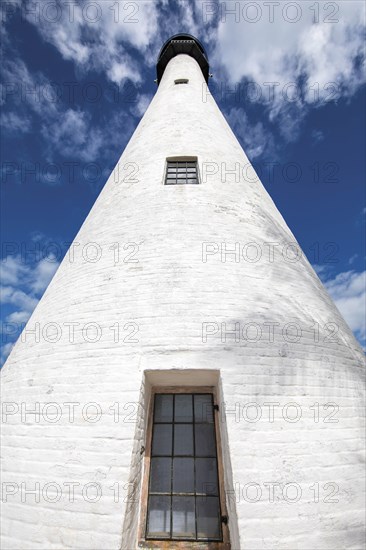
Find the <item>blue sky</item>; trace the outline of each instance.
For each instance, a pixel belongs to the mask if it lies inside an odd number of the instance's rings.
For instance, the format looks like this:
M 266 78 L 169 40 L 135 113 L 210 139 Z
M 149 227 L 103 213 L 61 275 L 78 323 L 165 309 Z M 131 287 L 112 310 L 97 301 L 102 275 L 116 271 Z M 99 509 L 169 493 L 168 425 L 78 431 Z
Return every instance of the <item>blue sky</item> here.
M 364 240 L 365 208 L 365 78 L 364 61 L 365 15 L 362 1 L 318 2 L 215 2 L 199 0 L 113 1 L 106 0 L 70 2 L 56 1 L 14 0 L 2 4 L 1 32 L 3 53 L 1 98 L 2 286 L 2 361 L 6 357 L 22 326 L 35 307 L 122 152 L 155 91 L 155 63 L 161 45 L 173 33 L 188 32 L 198 37 L 206 47 L 213 76 L 210 82 L 211 91 L 265 185 L 306 254 L 362 345 L 366 343 L 365 312 L 365 244 Z

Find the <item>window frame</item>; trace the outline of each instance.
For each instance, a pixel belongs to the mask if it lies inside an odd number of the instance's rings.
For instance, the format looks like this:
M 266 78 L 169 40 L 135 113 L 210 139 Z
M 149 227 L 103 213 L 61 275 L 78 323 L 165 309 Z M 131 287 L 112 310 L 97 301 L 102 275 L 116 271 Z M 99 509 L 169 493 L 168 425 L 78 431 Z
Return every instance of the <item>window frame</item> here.
M 208 393 L 213 395 L 213 400 L 214 406 L 217 402 L 217 392 L 215 387 L 211 386 L 188 386 L 184 387 L 170 386 L 153 386 L 151 390 L 150 401 L 148 409 L 148 419 L 146 431 L 146 439 L 142 486 L 140 502 L 140 513 L 139 522 L 138 545 L 141 548 L 147 548 L 163 550 L 231 550 L 229 534 L 229 529 L 227 523 L 221 522 L 222 536 L 223 541 L 201 541 L 185 540 L 155 539 L 146 539 L 147 518 L 152 442 L 153 415 L 154 411 L 155 394 L 184 394 L 188 393 L 197 394 L 201 394 Z M 227 510 L 225 498 L 223 461 L 220 429 L 219 424 L 219 412 L 214 409 L 214 422 L 216 441 L 217 464 L 218 474 L 219 499 L 222 516 L 227 516 Z
M 180 157 L 170 157 L 166 158 L 165 165 L 163 181 L 164 186 L 176 188 L 177 187 L 181 187 L 186 185 L 190 185 L 194 186 L 201 185 L 200 173 L 199 168 L 198 157 L 188 156 L 182 156 Z M 197 183 L 176 183 L 172 184 L 167 182 L 169 163 L 175 163 L 173 162 L 191 163 L 195 163 L 196 171 L 196 175 Z M 188 179 L 187 176 L 186 174 L 186 179 Z

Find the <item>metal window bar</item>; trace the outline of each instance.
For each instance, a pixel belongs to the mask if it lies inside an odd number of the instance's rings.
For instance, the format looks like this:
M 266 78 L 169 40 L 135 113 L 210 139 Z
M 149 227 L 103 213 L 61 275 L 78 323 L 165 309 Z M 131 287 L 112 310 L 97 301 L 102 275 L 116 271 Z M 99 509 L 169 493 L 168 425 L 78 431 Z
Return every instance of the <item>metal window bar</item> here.
M 154 427 L 157 425 L 172 425 L 172 430 L 171 453 L 167 454 L 151 455 L 148 496 L 148 508 L 146 518 L 146 540 L 167 540 L 209 542 L 221 542 L 223 538 L 221 523 L 221 509 L 219 489 L 219 478 L 217 454 L 217 441 L 216 441 L 213 395 L 205 393 L 183 394 L 179 393 L 175 394 L 167 394 L 155 394 L 153 417 L 151 451 L 154 445 Z M 173 536 L 173 497 L 177 496 L 190 497 L 194 497 L 194 509 L 195 537 L 181 536 L 183 537 Z M 217 525 L 219 536 L 214 538 L 202 537 L 198 537 L 197 516 L 197 498 L 213 498 L 217 499 L 218 506 Z M 169 536 L 157 536 L 149 534 L 150 496 L 161 496 L 170 497 L 169 519 L 170 523 L 170 529 Z M 173 466 L 175 458 L 183 458 L 192 459 L 194 468 L 193 481 L 194 492 L 173 492 Z M 217 488 L 215 493 L 197 491 L 196 481 L 196 459 L 203 459 L 210 458 L 215 459 L 216 465 L 215 471 L 217 484 Z M 153 491 L 150 489 L 151 485 L 153 458 L 171 458 L 170 477 L 170 491 Z M 192 425 L 193 433 L 193 454 L 189 455 L 185 454 L 174 454 L 174 445 L 175 425 L 186 424 Z M 214 453 L 209 454 L 202 456 L 196 454 L 196 447 L 195 426 L 201 424 L 212 425 L 214 438 Z M 177 395 L 183 395 L 190 396 L 192 400 L 192 421 L 176 421 L 175 414 L 175 400 Z M 210 408 L 212 412 L 212 421 L 196 421 L 196 413 L 194 403 L 194 396 L 199 396 L 206 395 L 210 396 Z M 162 395 L 167 396 L 172 396 L 172 422 L 156 420 L 156 404 L 157 398 Z
M 197 161 L 167 161 L 167 166 L 165 182 L 166 185 L 189 184 L 198 184 L 199 182 L 198 178 Z

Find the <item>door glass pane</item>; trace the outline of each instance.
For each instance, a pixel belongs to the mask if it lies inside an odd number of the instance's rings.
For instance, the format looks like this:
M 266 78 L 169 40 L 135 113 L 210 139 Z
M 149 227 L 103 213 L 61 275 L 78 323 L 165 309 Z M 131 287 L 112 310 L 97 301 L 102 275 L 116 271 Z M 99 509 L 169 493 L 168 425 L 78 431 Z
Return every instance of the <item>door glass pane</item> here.
M 214 425 L 212 424 L 195 424 L 195 438 L 196 452 L 196 456 L 216 456 Z
M 193 424 L 174 424 L 174 455 L 184 455 L 193 456 Z
M 217 463 L 215 458 L 197 458 L 195 462 L 196 476 L 196 492 L 211 495 L 218 495 Z
M 219 499 L 216 497 L 197 497 L 196 500 L 197 528 L 197 538 L 202 538 L 219 539 L 221 535 L 220 524 L 220 516 Z
M 160 457 L 153 457 L 151 460 L 150 487 L 150 492 L 171 492 L 171 458 Z
M 194 458 L 173 458 L 173 492 L 178 493 L 194 493 Z
M 194 402 L 195 422 L 208 422 L 213 423 L 213 406 L 212 399 L 211 395 L 194 395 Z
M 192 395 L 175 395 L 175 422 L 193 422 L 193 406 Z
M 154 422 L 172 422 L 173 416 L 173 395 L 167 394 L 166 395 L 162 394 L 155 395 Z
M 162 540 L 217 541 L 222 540 L 215 430 L 213 407 L 213 398 L 211 394 L 181 394 L 156 394 L 153 421 L 148 506 L 147 512 L 146 535 L 148 539 Z
M 165 538 L 170 537 L 170 501 L 171 497 L 167 496 L 150 496 L 148 508 L 148 527 L 147 532 L 148 536 L 151 536 Z
M 172 454 L 172 424 L 155 424 L 153 432 L 152 455 L 155 456 L 168 455 Z
M 173 516 L 172 521 L 172 534 L 174 537 L 195 538 L 195 501 L 194 497 L 180 497 L 172 496 L 172 512 Z

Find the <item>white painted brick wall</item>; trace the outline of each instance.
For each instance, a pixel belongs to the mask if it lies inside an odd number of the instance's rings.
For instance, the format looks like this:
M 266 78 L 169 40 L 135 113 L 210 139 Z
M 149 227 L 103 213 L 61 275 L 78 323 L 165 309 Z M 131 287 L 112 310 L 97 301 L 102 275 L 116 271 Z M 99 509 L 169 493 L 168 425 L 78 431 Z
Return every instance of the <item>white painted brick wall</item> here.
M 103 549 L 136 548 L 137 505 L 125 502 L 128 489 L 136 477 L 138 488 L 142 457 L 139 452 L 144 439 L 145 415 L 129 415 L 142 396 L 145 369 L 220 369 L 222 398 L 230 409 L 250 403 L 279 402 L 278 412 L 290 401 L 302 406 L 302 418 L 296 423 L 285 422 L 279 412 L 274 422 L 237 420 L 227 411 L 223 429 L 228 480 L 241 491 L 247 483 L 299 483 L 304 493 L 297 503 L 270 502 L 265 491 L 258 502 L 249 502 L 242 497 L 228 509 L 234 549 L 326 550 L 331 549 L 361 549 L 364 522 L 363 447 L 364 362 L 361 349 L 306 259 L 291 263 L 278 256 L 274 262 L 220 261 L 219 253 L 202 262 L 202 242 L 257 243 L 265 250 L 265 242 L 287 243 L 296 240 L 258 179 L 223 182 L 220 171 L 198 186 L 163 186 L 166 156 L 197 154 L 200 168 L 207 162 L 225 163 L 229 169 L 249 162 L 212 98 L 202 94 L 203 78 L 196 61 L 182 54 L 169 63 L 156 95 L 119 161 L 119 178 L 116 167 L 76 237 L 75 260 L 66 257 L 29 321 L 26 330 L 58 322 L 63 332 L 58 342 L 50 342 L 50 334 L 36 342 L 32 335 L 17 343 L 3 370 L 3 402 L 34 404 L 57 403 L 63 414 L 57 423 L 43 417 L 38 423 L 30 415 L 24 423 L 18 413 L 8 416 L 2 430 L 3 482 L 25 483 L 26 488 L 56 482 L 63 490 L 61 499 L 52 503 L 42 495 L 38 504 L 31 495 L 22 500 L 23 490 L 9 497 L 3 507 L 3 549 Z M 278 322 L 274 341 L 221 341 L 219 332 L 202 343 L 203 322 L 234 324 Z M 338 503 L 324 502 L 324 488 L 320 490 L 320 502 L 315 502 L 309 486 L 334 482 L 339 486 Z M 98 422 L 87 421 L 80 415 L 83 405 L 96 401 L 105 413 Z M 89 483 L 99 483 L 103 494 L 97 503 L 88 502 L 80 496 L 80 488 Z M 286 323 L 297 322 L 304 331 L 300 341 L 285 342 L 281 331 Z M 104 328 L 99 342 L 86 342 L 80 328 L 91 321 Z M 81 249 L 92 241 L 102 248 L 102 257 L 95 264 L 82 258 Z M 324 423 L 323 404 L 330 402 L 338 404 L 337 423 Z M 324 324 L 337 323 L 339 343 L 324 341 Z M 132 249 L 123 250 L 124 243 L 138 243 L 137 264 L 121 261 Z M 122 327 L 131 321 L 138 325 L 138 343 L 123 341 L 130 330 Z M 68 501 L 65 483 L 78 482 L 74 502 Z M 137 164 L 136 181 L 122 181 L 131 170 L 127 163 Z M 68 419 L 66 402 L 76 402 L 74 423 Z M 66 323 L 77 323 L 74 343 L 69 340 Z M 120 243 L 120 262 L 113 262 L 112 243 Z M 320 423 L 313 421 L 312 404 L 320 403 Z M 320 342 L 315 342 L 312 327 L 316 322 L 322 328 Z M 122 338 L 116 343 L 111 326 L 120 323 Z M 174 86 L 174 78 L 189 77 L 189 85 Z M 120 403 L 119 422 L 113 417 L 112 403 Z M 113 485 L 118 483 L 121 495 L 114 500 Z

